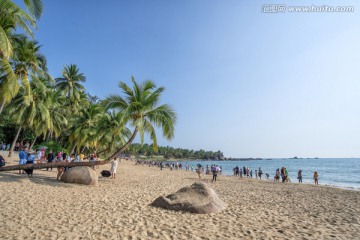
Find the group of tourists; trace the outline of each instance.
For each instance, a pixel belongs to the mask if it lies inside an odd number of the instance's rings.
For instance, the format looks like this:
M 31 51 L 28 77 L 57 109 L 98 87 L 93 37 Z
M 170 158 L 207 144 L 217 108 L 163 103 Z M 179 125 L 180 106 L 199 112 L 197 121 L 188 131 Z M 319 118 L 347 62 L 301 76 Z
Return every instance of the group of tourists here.
M 282 182 L 291 182 L 290 178 L 289 177 L 288 171 L 287 171 L 286 167 L 282 167 L 280 171 L 279 167 L 276 171 L 275 178 L 274 176 L 274 181 L 279 181 L 281 175 Z M 298 170 L 297 177 L 299 183 L 302 183 L 303 177 L 303 172 L 300 168 L 300 170 Z M 313 177 L 315 185 L 318 185 L 318 178 L 319 176 L 316 170 L 313 175 Z
M 11 146 L 9 143 L 7 144 L 4 142 L 0 144 L 1 150 L 4 151 L 9 151 Z
M 205 174 L 208 175 L 211 171 L 212 177 L 212 182 L 216 182 L 218 173 L 221 173 L 221 167 L 217 165 L 214 164 L 213 163 L 209 169 L 209 165 L 206 166 L 206 169 Z M 197 164 L 196 172 L 198 175 L 199 179 L 201 179 L 201 173 L 205 172 L 204 171 L 204 169 L 202 165 L 201 164 Z
M 45 147 L 41 147 L 34 151 L 29 151 L 26 145 L 19 151 L 19 165 L 28 164 L 34 164 L 36 160 L 38 164 L 39 163 L 66 162 L 81 162 L 87 159 L 83 153 L 77 154 L 78 155 L 73 154 L 69 155 L 64 151 L 60 151 L 55 154 L 51 148 L 46 155 L 46 151 Z M 57 167 L 57 180 L 59 180 L 64 172 L 68 170 L 71 167 Z M 33 170 L 34 169 L 31 168 L 23 170 L 24 171 L 19 170 L 19 174 L 27 173 L 28 177 L 32 177 Z M 94 153 L 88 157 L 89 161 L 96 161 L 97 155 Z M 45 169 L 52 171 L 54 167 L 50 166 Z
M 23 141 L 20 142 L 16 142 L 14 147 L 14 151 L 20 151 L 25 148 L 25 147 L 29 149 L 30 145 L 27 141 L 24 145 Z M 10 145 L 8 143 L 9 147 L 9 151 L 10 149 Z
M 253 178 L 253 170 L 248 167 L 239 168 L 237 165 L 234 169 L 233 167 L 233 172 L 234 176 L 239 176 L 241 178 L 246 176 L 248 178 Z M 259 169 L 254 171 L 255 173 L 255 178 L 258 179 L 258 178 L 262 179 L 263 173 L 263 172 L 259 166 Z M 269 175 L 267 174 L 265 174 L 267 179 L 268 179 Z
M 278 169 L 277 167 L 276 172 L 274 177 L 274 181 L 275 181 L 279 182 L 280 180 L 280 176 L 283 183 L 284 182 L 291 182 L 291 181 L 289 177 L 288 171 L 287 171 L 286 167 L 283 166 L 280 171 L 279 167 Z
M 184 164 L 186 171 L 195 171 L 197 174 L 199 179 L 201 179 L 201 173 L 208 175 L 212 174 L 213 178 L 212 177 L 212 182 L 216 182 L 217 175 L 222 172 L 222 167 L 214 164 L 210 165 L 212 166 L 206 165 L 205 169 L 201 164 L 197 164 L 195 168 L 194 165 L 189 165 L 189 162 Z M 142 161 L 138 160 L 136 164 L 145 164 L 151 166 L 158 166 L 162 171 L 166 167 L 171 170 L 175 169 L 176 170 L 182 170 L 182 163 L 176 162 L 168 162 L 146 161 Z M 288 171 L 284 165 L 281 169 L 277 167 L 274 179 L 274 181 L 280 182 L 291 182 Z M 233 168 L 233 172 L 234 176 L 242 177 L 253 178 L 253 170 L 248 167 L 243 166 L 243 168 L 237 166 Z M 271 176 L 267 173 L 264 173 L 260 166 L 258 169 L 255 169 L 254 174 L 256 179 L 263 179 L 263 174 L 267 180 Z M 318 181 L 319 175 L 315 170 L 313 177 L 315 184 L 318 185 Z M 299 170 L 297 177 L 299 183 L 302 183 L 302 170 Z

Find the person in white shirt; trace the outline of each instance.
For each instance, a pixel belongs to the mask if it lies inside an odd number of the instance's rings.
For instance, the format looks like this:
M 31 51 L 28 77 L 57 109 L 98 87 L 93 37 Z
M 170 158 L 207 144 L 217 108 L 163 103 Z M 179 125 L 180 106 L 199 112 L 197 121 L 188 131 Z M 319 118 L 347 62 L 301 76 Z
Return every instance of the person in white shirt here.
M 116 157 L 111 161 L 111 170 L 110 170 L 112 175 L 111 178 L 114 179 L 115 179 L 117 169 L 118 163 L 118 161 Z

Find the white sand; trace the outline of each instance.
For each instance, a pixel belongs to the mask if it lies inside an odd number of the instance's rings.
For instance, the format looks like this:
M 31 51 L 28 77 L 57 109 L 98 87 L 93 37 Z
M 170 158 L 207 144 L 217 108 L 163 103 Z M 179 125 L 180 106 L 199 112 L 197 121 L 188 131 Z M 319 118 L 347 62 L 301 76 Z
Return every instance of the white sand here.
M 160 170 L 155 167 L 141 166 L 124 161 L 119 164 L 116 180 L 100 178 L 98 187 L 93 187 L 63 183 L 56 180 L 56 171 L 34 170 L 34 177 L 30 179 L 25 175 L 20 175 L 16 172 L 0 172 L 0 220 L 1 224 L 0 239 L 156 239 L 326 239 L 360 239 L 360 192 L 321 186 L 280 183 L 220 176 L 217 184 L 211 184 L 209 175 L 203 180 L 211 185 L 228 206 L 222 213 L 203 215 L 199 215 L 154 208 L 148 205 L 160 195 L 167 195 L 198 180 L 195 172 Z M 99 172 L 103 169 L 110 169 L 110 165 L 100 166 Z

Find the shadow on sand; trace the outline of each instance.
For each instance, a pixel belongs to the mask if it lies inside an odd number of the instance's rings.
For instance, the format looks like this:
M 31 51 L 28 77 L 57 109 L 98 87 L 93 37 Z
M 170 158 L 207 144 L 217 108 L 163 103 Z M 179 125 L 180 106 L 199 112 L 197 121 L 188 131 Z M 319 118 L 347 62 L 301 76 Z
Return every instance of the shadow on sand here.
M 55 176 L 49 176 L 41 174 L 41 171 L 34 171 L 33 177 L 29 177 L 25 174 L 19 174 L 17 170 L 13 172 L 1 172 L 0 175 L 0 182 L 24 182 L 25 179 L 29 179 L 32 182 L 36 184 L 46 185 L 49 186 L 70 188 L 73 186 L 70 184 L 66 184 L 58 180 L 56 180 Z

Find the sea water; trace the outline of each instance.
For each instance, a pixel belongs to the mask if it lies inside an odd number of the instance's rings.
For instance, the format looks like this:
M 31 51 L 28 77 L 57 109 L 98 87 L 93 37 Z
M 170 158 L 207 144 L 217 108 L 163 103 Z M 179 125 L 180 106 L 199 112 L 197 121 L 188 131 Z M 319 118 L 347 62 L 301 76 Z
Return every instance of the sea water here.
M 233 169 L 237 166 L 242 170 L 244 166 L 250 168 L 253 172 L 253 178 L 255 178 L 255 170 L 261 169 L 263 173 L 262 178 L 265 179 L 266 172 L 270 175 L 269 180 L 273 180 L 277 168 L 286 167 L 291 181 L 294 182 L 298 182 L 297 177 L 298 170 L 302 170 L 303 176 L 303 183 L 314 184 L 313 175 L 316 170 L 319 175 L 319 185 L 327 185 L 344 188 L 348 188 L 356 190 L 360 190 L 360 158 L 322 158 L 318 159 L 282 159 L 260 160 L 227 161 L 187 161 L 191 166 L 192 164 L 195 168 L 198 163 L 202 165 L 205 169 L 207 165 L 215 164 L 222 167 L 222 174 L 229 175 L 233 175 Z

